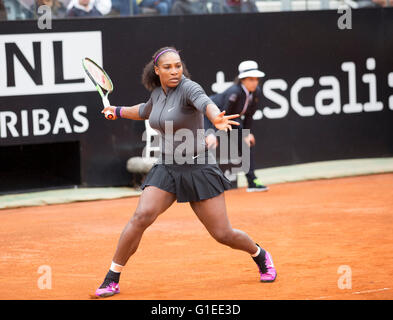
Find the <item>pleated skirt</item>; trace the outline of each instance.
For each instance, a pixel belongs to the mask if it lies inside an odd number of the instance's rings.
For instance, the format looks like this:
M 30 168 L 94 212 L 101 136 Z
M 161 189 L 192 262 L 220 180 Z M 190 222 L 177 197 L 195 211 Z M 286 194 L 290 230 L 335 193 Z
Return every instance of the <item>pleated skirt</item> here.
M 156 163 L 148 173 L 141 187 L 142 191 L 146 186 L 153 186 L 176 195 L 177 202 L 192 202 L 204 200 L 212 198 L 222 193 L 226 190 L 231 189 L 231 183 L 225 176 L 217 164 L 170 164 Z

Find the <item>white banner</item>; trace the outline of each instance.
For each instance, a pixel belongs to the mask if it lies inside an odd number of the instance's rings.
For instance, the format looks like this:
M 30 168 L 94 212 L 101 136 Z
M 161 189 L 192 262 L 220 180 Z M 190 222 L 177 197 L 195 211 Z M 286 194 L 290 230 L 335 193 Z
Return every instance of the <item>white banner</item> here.
M 44 33 L 0 35 L 0 96 L 13 96 L 47 94 L 77 92 L 96 91 L 95 87 L 87 77 L 82 67 L 82 58 L 89 57 L 101 65 L 103 61 L 102 54 L 102 40 L 100 31 L 83 32 Z

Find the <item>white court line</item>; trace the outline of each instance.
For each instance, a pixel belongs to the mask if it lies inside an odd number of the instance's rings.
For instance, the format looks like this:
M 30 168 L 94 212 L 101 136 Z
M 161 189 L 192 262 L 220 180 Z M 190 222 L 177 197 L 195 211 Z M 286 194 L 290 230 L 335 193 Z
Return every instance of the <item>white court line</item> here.
M 376 289 L 368 290 L 353 292 L 343 292 L 343 294 L 358 294 L 371 293 L 383 291 L 391 290 L 391 288 L 382 288 L 380 289 Z M 323 296 L 316 298 L 312 298 L 312 300 L 316 300 L 323 299 L 332 298 L 339 295 L 334 295 L 332 296 Z M 308 300 L 307 298 L 306 300 Z
M 383 291 L 390 290 L 390 288 L 383 288 L 381 289 L 368 290 L 355 292 L 351 293 L 353 294 L 357 294 L 370 293 L 374 292 Z

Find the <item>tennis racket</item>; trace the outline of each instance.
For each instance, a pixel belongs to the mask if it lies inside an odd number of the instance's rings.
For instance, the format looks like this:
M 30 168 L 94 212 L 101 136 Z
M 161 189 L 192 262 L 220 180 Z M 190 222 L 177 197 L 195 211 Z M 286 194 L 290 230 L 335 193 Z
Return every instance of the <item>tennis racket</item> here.
M 110 103 L 108 99 L 108 95 L 113 91 L 113 84 L 110 78 L 106 72 L 96 63 L 91 59 L 86 57 L 82 59 L 82 64 L 85 71 L 88 76 L 95 86 L 101 97 L 103 102 L 104 107 L 110 106 Z M 106 111 L 104 116 L 108 119 L 114 119 L 114 114 L 110 111 Z

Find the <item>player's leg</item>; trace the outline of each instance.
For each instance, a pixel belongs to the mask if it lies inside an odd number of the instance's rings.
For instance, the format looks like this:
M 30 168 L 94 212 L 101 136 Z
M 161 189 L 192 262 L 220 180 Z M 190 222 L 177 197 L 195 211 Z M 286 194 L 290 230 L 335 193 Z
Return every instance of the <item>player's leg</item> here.
M 145 230 L 156 220 L 158 216 L 171 206 L 176 199 L 175 194 L 165 191 L 153 186 L 147 186 L 143 191 L 139 199 L 137 207 L 133 216 L 124 228 L 120 236 L 110 269 L 107 274 L 103 282 L 95 294 L 96 297 L 107 297 L 119 292 L 119 280 L 122 269 L 130 258 L 136 251 Z
M 277 274 L 270 254 L 258 245 L 243 231 L 232 228 L 227 215 L 224 192 L 223 193 L 213 198 L 196 202 L 191 202 L 190 204 L 197 216 L 215 240 L 234 249 L 242 250 L 249 253 L 259 268 L 262 282 L 271 282 L 275 280 Z
M 131 255 L 134 254 L 137 249 L 143 233 L 157 218 L 160 214 L 167 210 L 173 203 L 176 199 L 175 194 L 165 191 L 154 186 L 147 186 L 143 191 L 140 197 L 137 207 L 133 216 L 129 221 L 123 230 L 119 240 L 117 248 L 112 261 L 122 266 L 126 264 Z
M 250 254 L 254 254 L 258 249 L 254 241 L 244 232 L 240 230 L 233 229 L 227 215 L 224 193 L 223 193 L 213 198 L 196 202 L 190 202 L 191 207 L 199 219 L 214 239 L 219 242 L 232 248 L 248 252 Z

